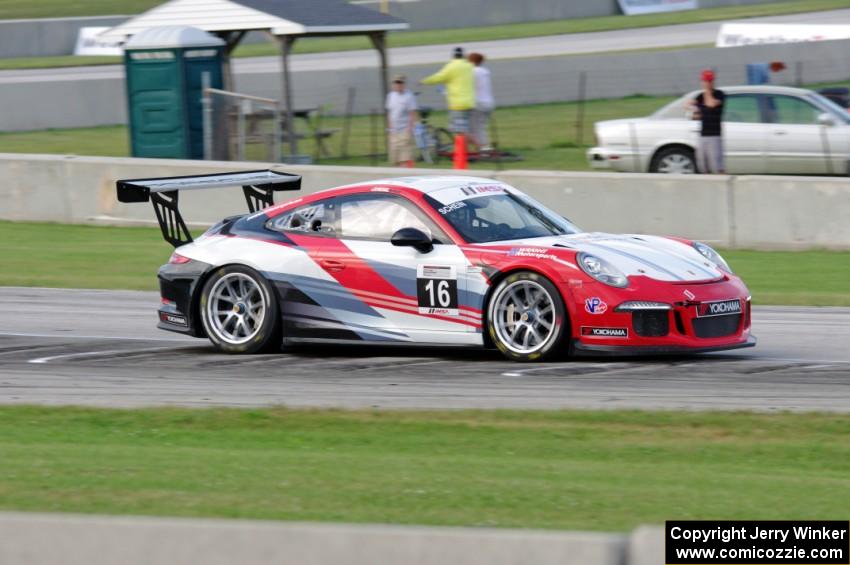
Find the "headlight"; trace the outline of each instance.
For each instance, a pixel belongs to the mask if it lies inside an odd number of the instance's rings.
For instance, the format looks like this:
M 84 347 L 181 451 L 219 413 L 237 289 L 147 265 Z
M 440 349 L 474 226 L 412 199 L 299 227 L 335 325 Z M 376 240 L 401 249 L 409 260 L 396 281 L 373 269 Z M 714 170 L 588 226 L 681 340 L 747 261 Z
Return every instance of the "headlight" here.
M 578 254 L 578 263 L 581 269 L 587 274 L 598 281 L 608 285 L 620 288 L 625 288 L 628 284 L 628 279 L 624 273 L 606 261 L 593 255 L 583 253 Z
M 701 242 L 693 242 L 693 247 L 702 255 L 709 260 L 720 266 L 721 269 L 729 273 L 733 273 L 731 269 L 724 259 L 711 247 Z

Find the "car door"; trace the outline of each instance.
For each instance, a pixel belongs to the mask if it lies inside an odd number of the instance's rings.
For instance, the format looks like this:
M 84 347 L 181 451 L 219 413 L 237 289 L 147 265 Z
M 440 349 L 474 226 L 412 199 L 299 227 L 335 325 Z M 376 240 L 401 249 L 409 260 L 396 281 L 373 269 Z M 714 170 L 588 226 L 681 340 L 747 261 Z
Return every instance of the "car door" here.
M 468 261 L 460 249 L 412 202 L 403 196 L 382 192 L 371 192 L 342 197 L 338 199 L 336 227 L 339 245 L 325 250 L 322 260 L 331 270 L 344 288 L 382 316 L 384 327 L 404 333 L 417 342 L 437 343 L 480 342 L 474 335 L 480 330 L 480 316 L 465 308 L 462 299 L 466 292 Z M 410 246 L 396 246 L 391 243 L 392 235 L 401 228 L 415 228 L 432 236 L 434 244 L 430 251 L 422 252 Z M 466 340 L 457 338 L 457 334 L 471 334 Z
M 767 110 L 770 123 L 768 125 L 767 172 L 773 174 L 829 174 L 832 165 L 828 160 L 827 148 L 829 141 L 829 134 L 824 126 L 820 125 L 818 118 L 822 111 L 810 102 L 798 97 L 786 95 L 768 95 L 767 100 Z
M 751 93 L 727 94 L 724 104 L 723 119 L 723 136 L 726 166 L 726 172 L 733 174 L 746 174 L 763 173 L 765 169 L 766 138 L 767 138 L 766 126 L 763 122 L 762 103 L 759 95 Z

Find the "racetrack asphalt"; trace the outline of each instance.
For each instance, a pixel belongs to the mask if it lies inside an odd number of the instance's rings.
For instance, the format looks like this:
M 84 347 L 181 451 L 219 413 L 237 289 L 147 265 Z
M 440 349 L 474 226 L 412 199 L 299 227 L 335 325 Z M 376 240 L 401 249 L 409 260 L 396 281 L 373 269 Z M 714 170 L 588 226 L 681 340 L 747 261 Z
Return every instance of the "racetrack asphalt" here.
M 466 50 L 482 52 L 490 59 L 522 59 L 642 49 L 675 48 L 699 44 L 714 43 L 723 21 L 699 23 L 524 38 L 462 43 Z M 0 84 L 6 84 L 69 80 L 73 81 L 123 78 L 123 65 L 105 65 L 58 68 L 9 70 L 0 71 Z M 379 63 L 375 50 L 354 50 L 341 52 L 299 54 L 292 57 L 291 71 L 330 71 L 364 67 L 377 67 Z M 411 65 L 437 65 L 446 62 L 455 44 L 390 48 L 389 56 L 392 66 L 397 67 Z M 850 24 L 850 9 L 835 10 L 735 20 L 756 23 L 827 24 Z M 280 56 L 234 58 L 234 71 L 236 75 L 258 73 L 280 73 Z
M 158 294 L 153 292 L 77 290 L 0 287 L 0 404 L 30 404 L 129 407 L 161 405 L 202 406 L 266 406 L 427 409 L 496 408 L 664 409 L 850 412 L 850 308 L 754 307 L 754 332 L 761 340 L 755 349 L 669 358 L 627 359 L 606 358 L 522 365 L 504 360 L 497 352 L 464 349 L 345 347 L 303 347 L 278 354 L 233 356 L 217 353 L 208 342 L 155 329 Z

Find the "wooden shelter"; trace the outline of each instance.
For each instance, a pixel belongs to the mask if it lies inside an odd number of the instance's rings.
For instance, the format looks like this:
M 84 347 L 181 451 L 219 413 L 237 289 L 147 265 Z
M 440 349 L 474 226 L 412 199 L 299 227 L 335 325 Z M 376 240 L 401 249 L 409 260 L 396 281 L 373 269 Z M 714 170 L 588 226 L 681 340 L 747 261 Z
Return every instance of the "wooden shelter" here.
M 297 144 L 293 124 L 293 100 L 289 61 L 293 46 L 298 38 L 361 35 L 368 36 L 379 55 L 381 90 L 385 98 L 388 91 L 388 64 L 386 35 L 388 31 L 409 29 L 409 24 L 398 18 L 341 0 L 171 0 L 102 33 L 99 37 L 124 40 L 145 29 L 160 26 L 192 26 L 206 31 L 223 39 L 226 44 L 224 76 L 225 90 L 232 90 L 234 82 L 229 56 L 249 31 L 265 31 L 279 43 L 282 62 L 282 95 L 286 116 L 287 138 L 292 156 L 297 153 Z

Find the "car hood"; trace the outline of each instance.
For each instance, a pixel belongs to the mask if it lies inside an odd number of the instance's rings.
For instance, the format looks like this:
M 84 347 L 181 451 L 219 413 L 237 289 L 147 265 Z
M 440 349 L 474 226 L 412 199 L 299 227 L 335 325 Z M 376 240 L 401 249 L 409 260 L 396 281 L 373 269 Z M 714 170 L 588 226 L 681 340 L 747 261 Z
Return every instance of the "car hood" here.
M 676 282 L 707 281 L 721 279 L 724 275 L 717 265 L 704 257 L 691 246 L 669 238 L 643 235 L 621 235 L 601 233 L 582 233 L 570 235 L 534 238 L 497 242 L 493 244 L 530 248 L 569 249 L 594 255 L 605 260 L 619 269 L 628 276 L 645 276 L 656 280 Z M 521 252 L 512 250 L 516 255 Z

